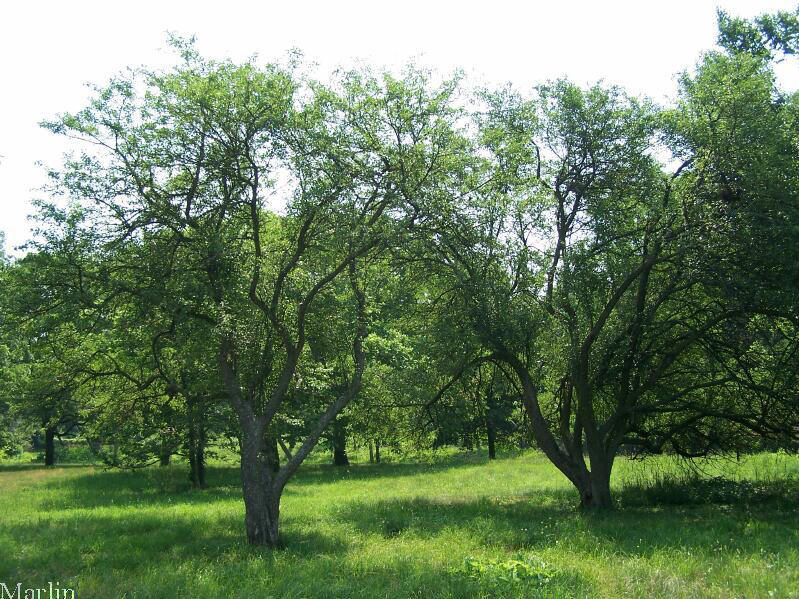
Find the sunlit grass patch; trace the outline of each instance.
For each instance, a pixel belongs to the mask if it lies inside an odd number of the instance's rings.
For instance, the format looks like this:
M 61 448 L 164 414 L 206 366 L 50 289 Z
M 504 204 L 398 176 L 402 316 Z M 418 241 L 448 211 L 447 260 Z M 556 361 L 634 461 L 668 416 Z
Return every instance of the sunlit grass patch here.
M 668 458 L 619 463 L 613 481 L 620 509 L 607 514 L 578 513 L 575 494 L 562 476 L 541 455 L 528 451 L 491 462 L 481 453 L 420 463 L 357 464 L 345 469 L 311 463 L 288 485 L 282 506 L 282 546 L 275 550 L 248 547 L 244 541 L 243 512 L 237 467 L 218 464 L 208 470 L 209 489 L 191 490 L 183 464 L 134 472 L 105 471 L 100 468 L 53 468 L 6 466 L 0 468 L 0 581 L 40 582 L 55 579 L 78 590 L 78 598 L 249 597 L 795 597 L 799 588 L 799 514 L 790 500 L 795 489 L 799 460 L 790 456 L 761 455 L 744 458 L 740 463 L 705 463 L 703 476 L 694 478 Z M 673 482 L 691 501 L 670 501 L 663 496 Z

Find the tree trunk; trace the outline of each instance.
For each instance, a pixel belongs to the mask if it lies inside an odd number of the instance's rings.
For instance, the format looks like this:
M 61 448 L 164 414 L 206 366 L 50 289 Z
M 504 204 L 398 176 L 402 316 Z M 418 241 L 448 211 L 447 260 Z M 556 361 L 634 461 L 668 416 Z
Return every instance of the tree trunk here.
M 50 426 L 45 429 L 45 460 L 44 462 L 45 466 L 53 466 L 55 463 L 55 446 L 54 441 L 56 432 L 55 427 Z
M 604 510 L 613 508 L 613 503 L 610 488 L 610 471 L 602 467 L 598 468 L 594 467 L 590 473 L 584 478 L 579 480 L 575 485 L 580 495 L 580 508 L 586 510 Z
M 159 452 L 159 466 L 164 467 L 169 466 L 171 459 L 172 448 L 169 443 L 165 434 L 162 434 Z
M 368 443 L 369 451 L 369 460 L 370 464 L 375 462 L 374 461 L 374 450 L 373 445 L 371 439 Z
M 189 478 L 194 488 L 205 488 L 206 484 L 205 479 L 205 455 L 206 435 L 204 423 L 204 414 L 202 405 L 193 400 L 188 402 L 188 435 L 187 444 L 189 463 Z
M 205 447 L 205 435 L 203 427 L 199 427 L 199 430 L 190 429 L 190 438 L 188 455 L 189 457 L 189 478 L 194 488 L 205 488 L 206 484 L 205 477 L 205 457 L 204 453 Z
M 205 471 L 206 473 L 205 462 L 206 432 L 205 431 L 204 423 L 200 423 L 199 432 L 196 452 L 195 463 L 197 475 L 197 480 L 200 488 L 206 488 L 206 482 Z
M 280 494 L 274 492 L 272 482 L 272 464 L 267 454 L 268 450 L 264 443 L 265 439 L 260 439 L 253 435 L 246 435 L 242 441 L 241 470 L 245 508 L 245 523 L 248 541 L 252 545 L 265 545 L 273 548 L 278 544 L 279 522 L 279 512 Z
M 198 484 L 196 477 L 196 465 L 195 461 L 196 457 L 195 449 L 196 443 L 196 434 L 191 416 L 191 407 L 189 410 L 189 420 L 187 444 L 187 449 L 189 464 L 189 479 L 192 484 L 192 486 L 196 488 Z
M 513 356 L 506 356 L 507 360 L 519 376 L 524 392 L 522 399 L 538 446 L 555 466 L 572 482 L 579 492 L 581 507 L 585 509 L 611 509 L 613 505 L 610 489 L 610 475 L 617 445 L 606 450 L 598 433 L 592 414 L 587 415 L 578 413 L 575 422 L 576 427 L 567 452 L 562 449 L 549 429 L 538 404 L 537 390 L 530 379 L 529 374 L 520 361 Z M 576 389 L 582 405 L 590 407 L 587 386 L 583 385 Z M 587 441 L 591 471 L 586 467 L 582 449 L 583 433 Z M 585 426 L 585 422 L 590 423 L 590 427 Z
M 584 433 L 590 465 L 587 480 L 588 484 L 582 484 L 582 489 L 578 487 L 581 497 L 581 506 L 585 509 L 613 509 L 613 504 L 610 489 L 610 476 L 617 446 L 612 443 L 599 431 L 593 411 L 593 393 L 588 382 L 587 369 L 583 367 L 579 369 L 575 377 L 577 381 L 575 388 L 578 400 L 577 418 L 580 434 Z
M 493 396 L 489 395 L 487 401 L 486 422 L 488 449 L 489 459 L 496 459 L 496 450 L 495 446 L 496 440 L 495 404 L 493 400 Z
M 571 444 L 568 450 L 568 462 L 564 463 L 552 461 L 558 468 L 572 483 L 578 491 L 580 499 L 580 508 L 586 510 L 605 510 L 614 508 L 610 486 L 610 478 L 615 455 L 615 451 L 602 448 L 596 446 L 589 450 L 590 468 L 586 463 L 582 449 L 582 443 Z
M 375 463 L 380 463 L 381 459 L 380 454 L 380 439 L 376 437 L 375 442 Z
M 315 446 L 326 429 L 359 391 L 365 366 L 365 356 L 362 343 L 367 334 L 365 297 L 357 284 L 354 258 L 349 264 L 351 284 L 358 303 L 358 327 L 353 343 L 355 367 L 350 383 L 345 390 L 321 415 L 293 457 L 275 472 L 271 468 L 277 461 L 269 459 L 268 454 L 278 457 L 277 430 L 269 430 L 291 383 L 303 345 L 295 346 L 289 341 L 283 342 L 288 355 L 277 384 L 260 415 L 253 408 L 255 396 L 250 392 L 245 399 L 235 366 L 234 356 L 235 344 L 225 335 L 220 345 L 219 364 L 230 403 L 237 413 L 241 432 L 241 472 L 247 535 L 249 544 L 274 547 L 278 544 L 280 500 L 284 486 Z M 255 296 L 256 276 L 251 293 Z M 268 444 L 266 436 L 272 434 Z M 306 297 L 309 303 L 313 296 Z
M 337 466 L 348 466 L 350 463 L 347 455 L 346 446 L 346 428 L 343 422 L 337 418 L 333 423 L 332 431 L 333 451 L 333 464 Z

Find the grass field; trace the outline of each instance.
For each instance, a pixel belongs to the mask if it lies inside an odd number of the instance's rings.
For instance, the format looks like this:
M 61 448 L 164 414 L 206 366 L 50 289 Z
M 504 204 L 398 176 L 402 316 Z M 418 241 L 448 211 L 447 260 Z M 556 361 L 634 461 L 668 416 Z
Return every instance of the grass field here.
M 190 491 L 182 465 L 131 472 L 107 471 L 89 466 L 45 468 L 23 463 L 0 465 L 0 583 L 43 588 L 50 580 L 75 591 L 75 598 L 433 597 L 799 597 L 799 457 L 767 454 L 705 465 L 705 478 L 693 479 L 666 457 L 640 462 L 619 461 L 613 478 L 619 509 L 611 513 L 590 515 L 576 512 L 573 489 L 540 454 L 525 451 L 490 463 L 482 453 L 450 456 L 425 463 L 394 463 L 337 468 L 320 464 L 306 465 L 287 487 L 282 504 L 282 549 L 252 549 L 244 543 L 243 509 L 236 466 L 217 465 L 209 470 L 209 489 Z

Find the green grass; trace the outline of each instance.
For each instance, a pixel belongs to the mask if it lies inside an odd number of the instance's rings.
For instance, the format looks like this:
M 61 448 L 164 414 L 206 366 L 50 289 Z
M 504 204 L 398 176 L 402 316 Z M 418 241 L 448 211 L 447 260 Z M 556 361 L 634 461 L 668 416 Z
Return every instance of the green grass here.
M 210 469 L 208 490 L 190 491 L 182 465 L 131 472 L 106 471 L 90 466 L 47 468 L 22 463 L 0 466 L 0 581 L 34 587 L 53 581 L 76 590 L 76 598 L 271 597 L 799 597 L 799 458 L 769 453 L 746 458 L 740 466 L 725 461 L 708 464 L 703 479 L 687 474 L 667 457 L 638 462 L 619 460 L 613 481 L 620 507 L 610 514 L 582 514 L 575 510 L 575 495 L 563 477 L 539 453 L 524 452 L 489 463 L 483 454 L 445 457 L 429 463 L 361 464 L 342 469 L 320 464 L 306 465 L 287 487 L 282 504 L 282 549 L 252 549 L 245 544 L 237 467 L 218 465 Z

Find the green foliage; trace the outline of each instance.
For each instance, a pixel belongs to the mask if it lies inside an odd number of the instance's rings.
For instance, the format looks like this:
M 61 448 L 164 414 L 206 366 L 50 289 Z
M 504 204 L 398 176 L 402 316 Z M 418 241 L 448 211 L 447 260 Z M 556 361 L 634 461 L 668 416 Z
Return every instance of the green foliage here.
M 442 81 L 412 64 L 397 74 L 363 69 L 336 72 L 328 81 L 313 81 L 295 55 L 271 64 L 206 60 L 190 40 L 170 39 L 181 62 L 166 70 L 132 69 L 99 86 L 85 109 L 43 122 L 53 133 L 69 137 L 78 149 L 50 174 L 52 193 L 68 203 L 40 202 L 36 238 L 17 262 L 0 255 L 0 451 L 15 452 L 36 428 L 53 435 L 79 431 L 108 465 L 138 469 L 173 455 L 188 457 L 192 481 L 200 480 L 207 446 L 239 447 L 249 541 L 278 546 L 278 510 L 284 487 L 320 441 L 335 448 L 341 462 L 348 443 L 390 448 L 395 457 L 435 446 L 525 448 L 533 441 L 576 488 L 584 508 L 613 508 L 610 481 L 618 453 L 705 456 L 722 452 L 798 446 L 799 230 L 799 96 L 778 89 L 772 63 L 797 51 L 798 14 L 783 12 L 746 21 L 718 11 L 721 51 L 706 53 L 693 70 L 680 76 L 678 102 L 664 109 L 605 83 L 581 87 L 565 78 L 540 84 L 528 96 L 509 87 L 468 91 L 459 73 Z M 662 479 L 650 491 L 674 503 L 759 500 L 756 492 L 728 489 L 727 482 Z M 467 574 L 483 581 L 543 581 L 548 568 L 522 560 L 474 559 Z M 400 540 L 415 533 L 415 519 L 381 513 L 382 536 Z
M 518 583 L 542 586 L 547 585 L 558 573 L 553 567 L 534 555 L 519 554 L 505 561 L 494 559 L 482 559 L 469 556 L 465 558 L 463 569 L 464 574 L 489 588 L 500 587 L 504 585 Z
M 32 434 L 31 428 L 24 425 L 14 418 L 7 406 L 2 406 L 6 413 L 0 414 L 0 458 L 13 458 L 21 456 Z
M 98 456 L 89 446 L 84 439 L 70 439 L 56 442 L 56 463 L 61 464 L 94 464 L 98 463 Z M 31 461 L 35 463 L 40 463 L 44 462 L 44 452 L 39 452 Z
M 799 49 L 799 10 L 794 12 L 780 11 L 774 14 L 762 14 L 750 21 L 742 18 L 730 16 L 726 11 L 717 10 L 718 34 L 717 43 L 730 52 L 745 52 L 756 56 L 773 59 L 777 54 L 788 55 L 796 54 Z

